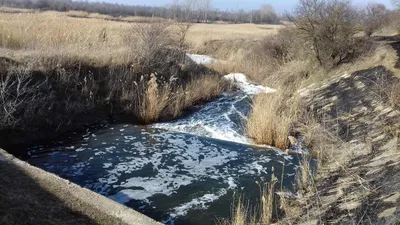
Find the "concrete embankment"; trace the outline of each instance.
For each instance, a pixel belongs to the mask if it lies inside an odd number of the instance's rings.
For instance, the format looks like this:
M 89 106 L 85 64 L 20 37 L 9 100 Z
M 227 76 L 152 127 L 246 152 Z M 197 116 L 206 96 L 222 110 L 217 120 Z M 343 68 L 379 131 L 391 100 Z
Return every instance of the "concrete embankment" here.
M 154 225 L 161 224 L 144 215 L 94 192 L 88 190 L 48 172 L 30 165 L 27 163 L 16 158 L 0 148 L 0 224 L 65 224 L 110 224 Z

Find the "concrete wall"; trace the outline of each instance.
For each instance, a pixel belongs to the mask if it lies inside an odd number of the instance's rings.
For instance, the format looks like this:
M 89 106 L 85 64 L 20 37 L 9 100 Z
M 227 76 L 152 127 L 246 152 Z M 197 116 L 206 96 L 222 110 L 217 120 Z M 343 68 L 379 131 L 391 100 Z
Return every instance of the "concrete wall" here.
M 20 171 L 19 173 L 26 175 L 39 185 L 39 187 L 50 193 L 51 195 L 55 196 L 64 204 L 83 215 L 90 217 L 94 221 L 102 221 L 98 218 L 105 215 L 109 218 L 111 218 L 112 224 L 146 225 L 159 225 L 161 224 L 142 214 L 125 206 L 115 202 L 101 195 L 63 179 L 53 174 L 31 165 L 11 155 L 0 148 L 0 163 L 7 167 Z M 8 173 L 1 174 L 1 176 L 16 176 L 16 174 Z M 27 189 L 26 194 L 28 198 L 30 193 Z M 107 223 L 111 223 L 109 219 Z M 44 201 L 43 204 L 47 204 Z

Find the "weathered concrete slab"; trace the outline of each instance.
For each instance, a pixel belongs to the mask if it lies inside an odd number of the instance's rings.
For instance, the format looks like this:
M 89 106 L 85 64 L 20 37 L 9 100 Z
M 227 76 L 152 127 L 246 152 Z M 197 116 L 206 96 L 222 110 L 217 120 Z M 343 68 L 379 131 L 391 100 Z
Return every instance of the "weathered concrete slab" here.
M 144 215 L 94 192 L 88 190 L 48 172 L 30 165 L 23 161 L 16 158 L 0 148 L 0 173 L 1 179 L 7 183 L 8 180 L 11 186 L 0 187 L 1 191 L 7 192 L 2 194 L 5 199 L 20 199 L 20 202 L 1 202 L 2 208 L 8 208 L 10 211 L 4 210 L 0 214 L 0 224 L 17 224 L 27 220 L 29 224 L 46 224 L 53 220 L 59 224 L 117 224 L 140 225 L 154 225 L 161 224 Z M 49 212 L 38 212 L 47 208 L 40 207 L 48 204 L 52 204 L 53 206 L 48 207 Z M 21 221 L 15 216 L 27 214 L 27 219 L 21 218 Z M 58 214 L 65 219 L 56 218 Z M 8 198 L 7 195 L 15 195 Z M 70 214 L 64 212 L 71 211 Z M 49 202 L 46 202 L 48 196 Z

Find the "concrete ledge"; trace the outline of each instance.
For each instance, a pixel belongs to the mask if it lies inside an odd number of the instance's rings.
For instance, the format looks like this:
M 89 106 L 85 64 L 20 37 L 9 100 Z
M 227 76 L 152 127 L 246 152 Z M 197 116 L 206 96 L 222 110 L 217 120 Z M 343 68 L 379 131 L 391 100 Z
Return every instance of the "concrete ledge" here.
M 31 178 L 40 185 L 40 187 L 55 196 L 68 206 L 82 214 L 87 216 L 97 222 L 99 215 L 107 215 L 113 219 L 111 223 L 116 224 L 143 225 L 161 225 L 161 223 L 157 222 L 150 218 L 138 212 L 85 188 L 83 188 L 73 183 L 41 169 L 33 166 L 11 155 L 2 149 L 0 149 L 0 164 L 11 167 L 22 172 Z

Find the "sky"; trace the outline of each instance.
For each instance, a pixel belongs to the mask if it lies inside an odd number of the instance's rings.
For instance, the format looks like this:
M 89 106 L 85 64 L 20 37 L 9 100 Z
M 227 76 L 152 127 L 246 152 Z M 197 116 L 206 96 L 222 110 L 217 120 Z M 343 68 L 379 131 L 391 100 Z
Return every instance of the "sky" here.
M 212 0 L 212 4 L 214 8 L 223 9 L 244 9 L 246 10 L 257 9 L 263 4 L 269 4 L 273 6 L 276 11 L 281 12 L 292 11 L 293 7 L 297 4 L 298 0 Z M 173 1 L 171 0 L 89 0 L 92 1 L 98 1 L 123 4 L 136 5 L 161 6 L 169 4 Z M 372 1 L 364 0 L 351 0 L 356 5 L 364 5 L 370 2 L 382 3 L 386 5 L 386 6 L 390 8 L 392 7 L 391 0 L 370 0 Z

